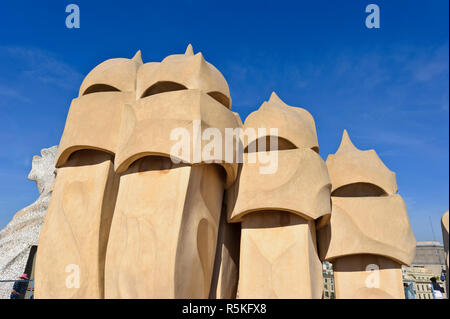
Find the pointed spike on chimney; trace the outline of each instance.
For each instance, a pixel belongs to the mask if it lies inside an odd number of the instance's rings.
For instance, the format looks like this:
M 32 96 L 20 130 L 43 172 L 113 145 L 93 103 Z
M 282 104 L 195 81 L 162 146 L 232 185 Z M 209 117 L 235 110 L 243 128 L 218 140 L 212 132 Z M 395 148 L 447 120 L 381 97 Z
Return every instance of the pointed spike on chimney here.
M 344 129 L 342 139 L 339 148 L 337 152 L 351 151 L 358 150 L 354 145 L 352 142 L 346 129 Z
M 204 67 L 207 63 L 204 57 L 201 52 L 198 52 L 198 53 L 194 55 L 191 63 L 194 65 L 197 65 L 197 67 Z
M 193 48 L 191 44 L 188 44 L 187 49 L 186 47 L 185 55 L 188 56 L 193 56 L 194 54 Z
M 278 104 L 285 105 L 287 104 L 283 101 L 281 99 L 275 92 L 276 91 L 273 91 L 270 97 L 269 102 L 275 103 Z
M 133 57 L 132 60 L 137 63 L 142 64 L 143 64 L 143 62 L 141 52 L 139 49 Z

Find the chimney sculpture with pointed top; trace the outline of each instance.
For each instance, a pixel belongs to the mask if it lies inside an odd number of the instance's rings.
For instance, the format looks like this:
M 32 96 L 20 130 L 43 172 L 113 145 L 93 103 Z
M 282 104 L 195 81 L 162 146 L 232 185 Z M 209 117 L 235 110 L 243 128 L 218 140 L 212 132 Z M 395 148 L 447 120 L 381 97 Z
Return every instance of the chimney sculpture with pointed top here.
M 211 128 L 220 133 L 220 145 L 225 145 L 226 129 L 240 127 L 237 119 L 231 110 L 231 100 L 227 83 L 219 71 L 204 59 L 201 53 L 194 54 L 190 44 L 184 54 L 170 55 L 158 63 L 152 62 L 141 65 L 137 74 L 135 100 L 125 105 L 114 165 L 116 172 L 120 174 L 120 184 L 108 244 L 105 271 L 105 298 L 207 298 L 210 294 L 219 227 L 226 227 L 220 224 L 224 189 L 235 182 L 237 176 L 238 163 L 226 162 L 220 154 L 207 161 L 202 156 L 208 144 L 203 138 Z M 173 138 L 174 133 L 184 133 L 188 138 L 184 145 L 189 152 L 174 155 L 173 147 L 181 142 Z
M 318 223 L 318 242 L 321 259 L 333 263 L 336 298 L 343 299 L 404 298 L 401 266 L 410 264 L 414 258 L 416 241 L 413 235 L 404 201 L 397 193 L 395 174 L 384 165 L 374 150 L 362 151 L 356 148 L 352 143 L 345 129 L 338 152 L 327 157 L 327 164 L 332 184 L 332 212 Z
M 238 293 L 239 298 L 322 298 L 323 285 L 322 280 L 322 265 L 318 257 L 315 234 L 315 219 L 330 213 L 330 181 L 325 163 L 318 154 L 318 145 L 314 120 L 309 112 L 301 108 L 288 106 L 273 92 L 268 102 L 263 103 L 259 109 L 248 116 L 244 125 L 244 129 L 266 130 L 265 135 L 254 136 L 244 140 L 244 161 L 239 181 L 230 189 L 227 200 L 229 222 L 242 222 Z M 277 157 L 277 167 L 271 174 L 261 174 L 261 167 L 267 166 L 258 156 L 255 164 L 249 158 L 262 154 Z M 271 136 L 270 128 L 276 128 L 279 133 L 275 136 Z M 270 144 L 261 150 L 260 142 Z M 275 142 L 277 146 L 271 144 Z

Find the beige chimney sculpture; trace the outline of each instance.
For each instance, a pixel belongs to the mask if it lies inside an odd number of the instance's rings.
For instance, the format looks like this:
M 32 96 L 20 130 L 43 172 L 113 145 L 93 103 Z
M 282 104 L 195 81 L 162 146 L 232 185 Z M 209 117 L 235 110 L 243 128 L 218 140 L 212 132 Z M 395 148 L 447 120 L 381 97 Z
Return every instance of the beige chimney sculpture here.
M 329 156 L 326 164 L 320 156 L 315 122 L 311 114 L 304 109 L 287 105 L 275 93 L 242 123 L 239 114 L 231 112 L 231 97 L 227 81 L 219 71 L 189 45 L 184 54 L 171 55 L 158 62 L 143 63 L 140 51 L 131 59 L 120 58 L 107 60 L 93 69 L 82 82 L 78 97 L 72 101 L 56 159 L 58 171 L 51 200 L 40 235 L 35 268 L 35 298 L 323 298 L 322 260 L 334 263 L 337 298 L 402 298 L 401 265 L 410 263 L 414 256 L 415 240 L 410 227 L 405 205 L 397 190 L 395 174 L 386 168 L 374 151 L 360 151 L 352 145 L 346 131 L 338 153 Z M 375 267 L 378 277 L 373 280 Z
M 114 157 L 117 152 L 118 140 L 124 105 L 135 99 L 135 87 L 137 71 L 142 64 L 139 51 L 133 59 L 118 58 L 105 61 L 92 70 L 82 82 L 79 92 L 79 96 L 72 101 L 58 150 L 56 166 L 58 171 L 51 200 L 40 236 L 36 261 L 36 298 L 104 298 L 104 266 L 110 225 L 112 220 L 118 183 L 114 168 Z
M 268 135 L 260 136 L 256 139 L 250 137 L 244 141 L 245 152 L 243 165 L 239 180 L 234 186 L 234 190 L 229 199 L 229 222 L 242 222 L 238 294 L 238 298 L 321 298 L 323 289 L 322 276 L 322 265 L 318 256 L 316 243 L 315 220 L 331 211 L 330 202 L 330 193 L 331 187 L 325 163 L 318 154 L 318 145 L 314 120 L 306 110 L 287 105 L 273 92 L 269 101 L 263 103 L 259 110 L 249 115 L 244 126 L 245 130 L 265 128 Z M 271 173 L 264 173 L 267 164 L 263 162 L 264 156 L 276 159 L 276 167 Z M 268 147 L 262 150 L 258 144 L 267 140 L 279 144 L 273 150 Z M 278 128 L 278 136 L 269 136 L 269 128 Z
M 334 271 L 336 298 L 341 299 L 404 298 L 401 265 L 410 265 L 415 255 L 416 242 L 410 224 L 405 204 L 401 196 L 397 194 L 397 187 L 395 173 L 391 172 L 382 162 L 374 150 L 362 151 L 356 148 L 352 143 L 346 130 L 344 132 L 341 144 L 337 152 L 327 157 L 327 164 L 332 184 L 332 214 L 323 218 L 318 224 L 318 236 L 321 259 L 332 262 Z
M 105 298 L 205 298 L 209 296 L 224 189 L 236 179 L 237 164 L 218 164 L 195 160 L 196 152 L 202 151 L 201 139 L 205 129 L 211 127 L 219 129 L 221 136 L 225 136 L 224 129 L 238 127 L 238 122 L 230 110 L 231 100 L 227 83 L 219 71 L 205 60 L 200 52 L 194 55 L 190 45 L 185 54 L 169 56 L 160 63 L 149 63 L 142 65 L 137 75 L 136 100 L 125 106 L 115 164 L 116 171 L 121 175 L 117 201 L 110 233 L 106 260 L 105 283 Z M 172 132 L 178 128 L 185 128 L 191 137 L 187 144 L 189 152 L 180 155 L 180 164 L 172 161 Z

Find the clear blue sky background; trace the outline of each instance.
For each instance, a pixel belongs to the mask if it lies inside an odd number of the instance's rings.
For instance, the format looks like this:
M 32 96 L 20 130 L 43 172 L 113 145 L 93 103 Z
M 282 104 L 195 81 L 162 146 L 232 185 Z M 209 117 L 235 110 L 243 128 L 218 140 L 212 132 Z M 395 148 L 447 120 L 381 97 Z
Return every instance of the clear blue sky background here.
M 414 231 L 418 240 L 433 240 L 429 218 L 431 217 L 436 239 L 441 241 L 440 216 L 448 209 L 449 195 L 449 21 L 447 0 L 419 1 L 340 0 L 320 1 L 178 1 L 168 5 L 166 1 L 1 1 L 0 8 L 0 227 L 6 225 L 16 211 L 33 202 L 39 196 L 35 184 L 26 178 L 31 166 L 32 157 L 42 149 L 59 143 L 70 102 L 77 94 L 82 79 L 94 66 L 111 57 L 132 57 L 138 49 L 142 50 L 144 62 L 159 61 L 169 54 L 183 53 L 189 42 L 223 73 L 230 85 L 234 109 L 244 118 L 261 105 L 274 89 L 288 104 L 307 108 L 315 118 L 322 157 L 335 152 L 339 145 L 343 129 L 347 128 L 355 145 L 361 149 L 375 149 L 388 167 L 397 173 L 399 192 L 405 199 Z M 365 24 L 365 6 L 371 3 L 377 3 L 381 10 L 381 29 L 366 29 Z M 79 4 L 81 12 L 81 29 L 65 28 L 65 6 L 70 3 Z

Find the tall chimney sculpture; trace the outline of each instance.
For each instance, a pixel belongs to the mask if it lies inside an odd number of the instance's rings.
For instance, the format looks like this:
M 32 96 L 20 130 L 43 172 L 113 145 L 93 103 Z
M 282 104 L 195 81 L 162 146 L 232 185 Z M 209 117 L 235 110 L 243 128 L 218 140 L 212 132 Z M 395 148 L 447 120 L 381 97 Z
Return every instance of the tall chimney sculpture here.
M 140 51 L 131 59 L 120 58 L 107 60 L 96 67 L 84 78 L 79 91 L 79 96 L 72 101 L 58 150 L 56 167 L 58 171 L 51 200 L 40 235 L 38 252 L 36 258 L 36 271 L 35 298 L 104 298 L 104 267 L 109 230 L 112 219 L 118 182 L 114 169 L 114 157 L 117 151 L 119 132 L 124 104 L 135 99 L 137 69 L 142 65 Z
M 405 204 L 401 196 L 397 194 L 397 186 L 395 173 L 389 170 L 380 159 L 374 150 L 360 151 L 352 143 L 345 129 L 340 146 L 336 154 L 327 156 L 327 164 L 332 184 L 332 213 L 318 222 L 318 237 L 321 259 L 332 262 L 334 271 L 336 298 L 345 299 L 404 298 L 401 265 L 410 265 L 415 255 L 416 242 L 410 224 Z
M 216 152 L 218 146 L 225 146 L 225 129 L 239 127 L 238 121 L 231 110 L 231 100 L 227 82 L 219 71 L 204 59 L 201 53 L 194 54 L 190 44 L 184 54 L 171 55 L 159 63 L 146 63 L 138 70 L 135 100 L 125 106 L 115 163 L 116 170 L 120 175 L 120 185 L 109 239 L 106 262 L 105 287 L 106 298 L 208 298 L 210 290 L 224 189 L 236 180 L 238 163 L 225 163 L 222 152 Z M 209 152 L 210 143 L 215 144 L 214 152 Z
M 269 101 L 263 103 L 260 109 L 249 115 L 244 126 L 246 134 L 252 130 L 260 130 L 258 136 L 247 134 L 248 138 L 244 140 L 244 161 L 239 180 L 230 190 L 228 200 L 228 216 L 230 222 L 241 222 L 241 237 L 238 298 L 321 298 L 323 289 L 322 266 L 318 256 L 316 244 L 315 219 L 330 213 L 330 181 L 325 163 L 318 154 L 318 145 L 314 120 L 310 113 L 303 109 L 287 105 L 273 92 Z M 278 129 L 277 135 L 269 129 Z M 269 167 L 266 159 L 272 159 Z

